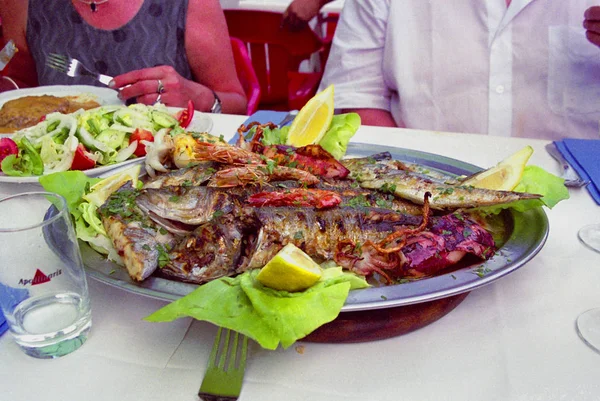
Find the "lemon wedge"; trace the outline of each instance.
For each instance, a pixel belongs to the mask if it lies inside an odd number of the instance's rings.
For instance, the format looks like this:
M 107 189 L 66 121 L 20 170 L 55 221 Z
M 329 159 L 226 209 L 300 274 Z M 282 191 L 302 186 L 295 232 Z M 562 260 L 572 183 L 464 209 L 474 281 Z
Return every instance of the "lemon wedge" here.
M 514 189 L 521 180 L 525 167 L 533 152 L 532 146 L 527 146 L 505 159 L 493 167 L 471 176 L 462 182 L 462 184 L 485 189 L 510 191 Z
M 295 118 L 289 130 L 286 144 L 295 147 L 299 147 L 317 143 L 322 139 L 330 125 L 334 114 L 334 87 L 331 85 L 324 90 L 318 93 L 313 97 L 304 105 Z
M 302 291 L 312 286 L 321 278 L 322 272 L 321 268 L 310 256 L 294 245 L 290 243 L 285 246 L 262 268 L 256 278 L 259 282 L 268 287 L 278 290 L 282 290 L 290 292 Z
M 141 168 L 141 165 L 138 164 L 106 178 L 98 182 L 90 187 L 90 192 L 82 196 L 83 199 L 96 206 L 99 207 L 103 205 L 110 195 L 128 181 L 132 181 L 132 185 L 135 187 L 137 183 Z

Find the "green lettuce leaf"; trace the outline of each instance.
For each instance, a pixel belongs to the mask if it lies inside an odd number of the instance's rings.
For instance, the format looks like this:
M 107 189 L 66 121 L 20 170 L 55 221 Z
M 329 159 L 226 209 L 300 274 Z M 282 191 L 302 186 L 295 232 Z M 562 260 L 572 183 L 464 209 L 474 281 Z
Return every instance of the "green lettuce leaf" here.
M 91 178 L 80 171 L 73 170 L 73 171 L 58 172 L 39 177 L 39 182 L 46 191 L 57 193 L 66 199 L 69 212 L 77 219 L 82 215 L 78 205 L 83 201 L 82 198 L 87 189 L 102 179 L 98 178 Z
M 342 114 L 334 115 L 328 130 L 319 143 L 321 147 L 331 154 L 335 159 L 340 160 L 346 153 L 348 144 L 350 140 L 354 135 L 360 126 L 361 122 L 360 116 L 356 113 L 348 113 Z
M 288 132 L 290 128 L 290 125 L 279 128 L 274 128 L 272 129 L 267 127 L 263 128 L 263 135 L 261 141 L 264 145 L 268 146 L 273 145 L 281 145 L 286 143 Z
M 204 284 L 188 295 L 164 307 L 144 319 L 153 322 L 171 321 L 178 318 L 188 316 L 237 331 L 255 340 L 265 349 L 275 350 L 279 344 L 286 348 L 324 324 L 334 320 L 338 315 L 351 289 L 369 286 L 363 279 L 335 267 L 330 269 L 325 269 L 324 279 L 305 291 L 294 293 L 273 290 L 262 285 L 255 278 L 260 270 L 246 272 L 233 278 L 223 278 Z

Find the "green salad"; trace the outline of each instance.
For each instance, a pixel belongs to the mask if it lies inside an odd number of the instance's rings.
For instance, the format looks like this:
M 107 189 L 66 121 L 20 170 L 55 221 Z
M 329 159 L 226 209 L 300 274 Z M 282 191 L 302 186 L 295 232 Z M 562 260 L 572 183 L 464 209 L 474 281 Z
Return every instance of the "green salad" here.
M 50 113 L 37 125 L 17 132 L 10 138 L 4 138 L 1 145 L 6 148 L 5 156 L 2 160 L 1 172 L 9 176 L 33 176 L 73 170 L 82 170 L 119 163 L 129 159 L 145 156 L 145 146 L 142 142 L 151 142 L 156 134 L 163 129 L 181 129 L 177 118 L 171 115 L 164 106 L 148 106 L 139 104 L 128 106 L 104 106 L 86 111 L 80 110 L 72 114 Z

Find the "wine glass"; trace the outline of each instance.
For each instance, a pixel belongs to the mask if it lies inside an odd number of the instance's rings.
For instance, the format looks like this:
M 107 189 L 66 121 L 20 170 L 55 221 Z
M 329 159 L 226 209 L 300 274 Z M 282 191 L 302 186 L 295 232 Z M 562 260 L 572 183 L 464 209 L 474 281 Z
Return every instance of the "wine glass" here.
M 584 312 L 578 316 L 576 323 L 577 330 L 579 335 L 583 340 L 587 344 L 596 351 L 600 353 L 600 307 L 597 307 Z M 578 238 L 584 245 L 593 250 L 600 253 L 600 223 L 583 226 L 578 233 Z
M 594 224 L 586 225 L 579 230 L 578 235 L 579 240 L 586 246 L 591 249 L 595 251 L 600 253 L 600 223 L 596 223 Z

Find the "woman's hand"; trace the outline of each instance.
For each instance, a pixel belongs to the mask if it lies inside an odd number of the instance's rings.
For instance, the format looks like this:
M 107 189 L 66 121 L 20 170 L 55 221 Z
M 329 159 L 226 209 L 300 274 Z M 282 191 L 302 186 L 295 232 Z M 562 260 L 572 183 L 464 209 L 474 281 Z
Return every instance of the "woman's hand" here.
M 136 102 L 151 105 L 159 102 L 168 106 L 175 107 L 186 107 L 190 98 L 198 105 L 205 103 L 213 105 L 214 97 L 211 90 L 197 83 L 185 79 L 170 66 L 157 66 L 159 67 L 146 68 L 115 76 L 108 86 L 119 91 L 119 96 L 123 101 L 134 98 Z M 197 98 L 201 94 L 206 94 L 207 99 L 200 103 Z M 205 90 L 199 90 L 198 86 L 202 86 Z
M 283 14 L 282 25 L 293 31 L 301 29 L 306 26 L 308 22 L 318 14 L 322 6 L 332 0 L 293 0 Z
M 600 6 L 592 6 L 585 11 L 584 15 L 584 19 L 583 26 L 586 30 L 586 36 L 589 41 L 599 47 L 600 47 Z

